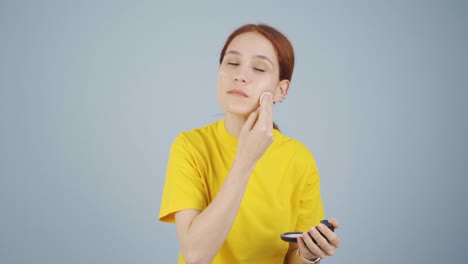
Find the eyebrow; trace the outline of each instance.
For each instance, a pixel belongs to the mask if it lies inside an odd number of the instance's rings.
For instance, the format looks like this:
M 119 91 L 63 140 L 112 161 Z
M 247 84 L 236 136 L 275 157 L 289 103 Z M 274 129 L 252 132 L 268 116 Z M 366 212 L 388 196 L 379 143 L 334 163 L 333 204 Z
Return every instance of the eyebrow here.
M 272 66 L 274 66 L 274 64 L 271 59 L 270 60 L 267 56 L 263 55 L 256 55 L 253 57 L 259 58 L 265 60 L 266 60 L 271 63 Z M 225 55 L 229 54 L 233 54 L 236 55 L 241 56 L 241 53 L 237 51 L 233 50 L 232 50 L 225 52 Z

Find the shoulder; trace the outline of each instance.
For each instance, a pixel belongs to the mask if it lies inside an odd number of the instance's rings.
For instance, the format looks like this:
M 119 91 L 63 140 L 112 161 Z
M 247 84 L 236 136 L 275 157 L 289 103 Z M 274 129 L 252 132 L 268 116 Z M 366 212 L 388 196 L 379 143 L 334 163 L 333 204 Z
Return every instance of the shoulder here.
M 193 146 L 206 141 L 208 139 L 212 138 L 216 136 L 216 131 L 218 124 L 221 121 L 217 121 L 212 123 L 185 131 L 179 132 L 173 141 L 173 145 L 184 145 L 187 147 Z
M 288 155 L 295 160 L 300 163 L 309 164 L 315 164 L 314 160 L 314 156 L 312 152 L 304 143 L 299 140 L 285 135 L 281 132 L 276 129 L 274 133 L 275 143 L 275 149 L 281 152 L 282 155 Z

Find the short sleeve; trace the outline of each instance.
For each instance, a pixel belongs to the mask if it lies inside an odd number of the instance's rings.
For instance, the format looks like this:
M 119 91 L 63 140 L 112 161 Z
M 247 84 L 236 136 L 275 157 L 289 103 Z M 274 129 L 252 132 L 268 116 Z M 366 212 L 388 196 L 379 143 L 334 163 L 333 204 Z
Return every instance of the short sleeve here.
M 320 182 L 319 173 L 315 164 L 314 160 L 312 158 L 312 162 L 308 162 L 304 175 L 303 183 L 299 198 L 299 213 L 298 220 L 296 226 L 296 230 L 301 231 L 306 231 L 320 223 L 320 221 L 324 219 L 324 213 L 321 196 L 320 189 Z
M 166 172 L 166 176 L 162 196 L 159 215 L 159 220 L 163 222 L 175 223 L 174 214 L 178 211 L 186 209 L 197 209 L 202 211 L 207 205 L 206 193 L 200 173 L 197 166 L 197 162 L 193 152 L 193 148 L 188 142 L 183 133 L 181 133 L 176 138 L 171 145 Z

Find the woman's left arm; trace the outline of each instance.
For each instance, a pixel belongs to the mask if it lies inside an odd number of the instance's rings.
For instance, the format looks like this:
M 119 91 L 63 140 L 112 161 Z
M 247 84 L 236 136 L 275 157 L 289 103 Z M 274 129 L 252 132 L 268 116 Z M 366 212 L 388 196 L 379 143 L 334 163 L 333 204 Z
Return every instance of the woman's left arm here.
M 311 228 L 308 232 L 304 232 L 301 236 L 297 238 L 298 242 L 297 244 L 291 242 L 287 254 L 284 263 L 289 264 L 314 263 L 310 261 L 318 258 L 323 259 L 334 254 L 336 250 L 340 245 L 340 240 L 336 233 L 335 233 L 322 224 L 320 224 L 316 227 Z M 339 224 L 338 220 L 333 218 L 329 221 L 333 225 L 335 229 L 339 229 Z M 311 237 L 313 237 L 317 244 L 312 241 Z M 305 261 L 309 259 L 309 262 Z M 323 237 L 320 232 L 324 235 Z
M 289 248 L 287 253 L 285 257 L 284 264 L 301 264 L 303 263 L 298 254 L 298 248 L 299 248 L 297 243 L 289 243 Z

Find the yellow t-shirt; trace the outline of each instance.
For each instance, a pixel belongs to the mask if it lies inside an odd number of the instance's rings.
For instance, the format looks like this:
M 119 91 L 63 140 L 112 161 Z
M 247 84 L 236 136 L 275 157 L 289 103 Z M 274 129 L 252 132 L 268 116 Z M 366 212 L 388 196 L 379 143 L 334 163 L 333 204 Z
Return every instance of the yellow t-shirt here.
M 303 144 L 284 135 L 279 130 L 274 130 L 274 140 L 257 164 L 252 173 L 236 218 L 224 244 L 212 262 L 216 264 L 244 263 L 267 264 L 282 264 L 288 248 L 288 243 L 280 240 L 280 234 L 289 231 L 306 231 L 311 227 L 317 225 L 324 217 L 320 191 L 319 175 L 312 154 Z M 174 223 L 174 212 L 186 209 L 204 210 L 216 196 L 229 172 L 237 150 L 237 138 L 229 134 L 224 126 L 224 118 L 207 126 L 180 133 L 174 141 L 171 147 L 159 216 L 160 221 Z M 180 253 L 178 263 L 186 263 Z

